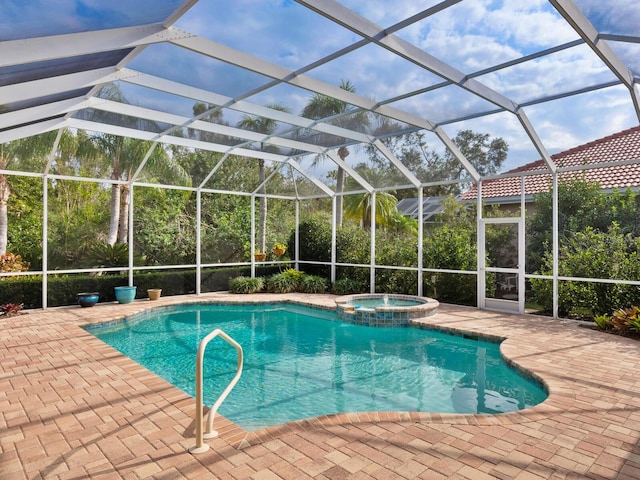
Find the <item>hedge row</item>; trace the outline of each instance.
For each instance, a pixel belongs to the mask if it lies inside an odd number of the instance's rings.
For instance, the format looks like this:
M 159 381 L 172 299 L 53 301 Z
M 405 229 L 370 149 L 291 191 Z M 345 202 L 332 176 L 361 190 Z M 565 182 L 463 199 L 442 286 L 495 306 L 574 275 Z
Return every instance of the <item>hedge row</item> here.
M 115 301 L 114 287 L 128 284 L 128 275 L 94 275 L 77 274 L 47 276 L 48 302 L 49 307 L 72 305 L 77 303 L 76 295 L 81 292 L 99 292 L 101 302 Z M 163 295 L 175 295 L 195 293 L 196 287 L 196 269 L 146 272 L 134 275 L 134 285 L 137 286 L 136 299 L 147 298 L 147 288 L 161 288 Z M 22 276 L 0 280 L 0 304 L 12 303 L 23 304 L 25 309 L 42 308 L 42 276 Z M 250 267 L 205 269 L 202 274 L 201 292 L 227 291 L 229 279 L 237 276 L 250 274 Z M 278 271 L 278 267 L 263 267 L 255 269 L 259 275 L 268 275 Z

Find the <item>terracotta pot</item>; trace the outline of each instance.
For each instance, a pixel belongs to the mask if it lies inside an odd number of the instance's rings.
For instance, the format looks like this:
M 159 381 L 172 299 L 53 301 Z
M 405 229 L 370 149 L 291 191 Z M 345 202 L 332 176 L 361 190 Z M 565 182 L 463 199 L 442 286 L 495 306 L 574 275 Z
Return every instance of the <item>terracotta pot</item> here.
M 266 253 L 255 253 L 254 256 L 255 260 L 258 261 L 264 261 L 266 257 Z
M 274 248 L 273 250 L 273 254 L 278 257 L 284 255 L 285 251 L 285 249 L 280 249 Z
M 150 300 L 157 300 L 160 298 L 162 289 L 148 289 L 147 292 Z

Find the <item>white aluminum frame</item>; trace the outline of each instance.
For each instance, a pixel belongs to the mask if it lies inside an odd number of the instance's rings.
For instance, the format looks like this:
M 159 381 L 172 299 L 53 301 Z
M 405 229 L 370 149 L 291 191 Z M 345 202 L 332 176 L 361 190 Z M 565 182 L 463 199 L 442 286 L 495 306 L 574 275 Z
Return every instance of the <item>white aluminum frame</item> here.
M 375 268 L 401 268 L 377 265 L 375 261 L 375 197 L 377 192 L 407 186 L 418 189 L 420 219 L 423 213 L 423 187 L 453 182 L 421 183 L 386 147 L 381 139 L 369 134 L 330 124 L 335 118 L 313 120 L 256 104 L 245 99 L 279 84 L 284 84 L 338 99 L 364 111 L 382 115 L 406 125 L 404 133 L 423 129 L 432 133 L 462 165 L 478 189 L 478 264 L 476 272 L 457 272 L 478 275 L 478 305 L 483 303 L 481 266 L 483 249 L 483 224 L 481 195 L 483 178 L 437 122 L 393 106 L 396 101 L 449 85 L 455 85 L 493 105 L 495 109 L 452 120 L 448 123 L 505 112 L 514 116 L 546 164 L 552 176 L 553 194 L 553 273 L 554 317 L 558 312 L 558 280 L 573 280 L 558 276 L 558 173 L 566 170 L 555 164 L 525 111 L 527 106 L 618 85 L 627 89 L 636 115 L 640 121 L 640 98 L 638 79 L 609 45 L 607 41 L 640 42 L 640 36 L 617 36 L 599 32 L 572 0 L 552 0 L 548 1 L 575 32 L 579 39 L 469 74 L 462 71 L 398 36 L 397 32 L 465 0 L 446 0 L 384 28 L 334 0 L 295 0 L 298 4 L 349 30 L 360 37 L 358 41 L 294 71 L 225 45 L 171 26 L 198 1 L 186 0 L 162 23 L 0 42 L 0 68 L 94 54 L 128 48 L 132 49 L 117 65 L 81 71 L 0 86 L 0 105 L 32 100 L 81 88 L 90 89 L 88 95 L 56 101 L 0 114 L 0 144 L 55 130 L 59 131 L 44 172 L 0 171 L 0 174 L 42 177 L 43 191 L 43 269 L 41 273 L 43 280 L 43 307 L 47 308 L 48 244 L 48 181 L 58 179 L 116 184 L 125 182 L 102 179 L 86 179 L 52 174 L 50 169 L 63 128 L 81 129 L 151 141 L 152 145 L 128 183 L 131 206 L 128 221 L 133 225 L 135 186 L 148 186 L 196 191 L 197 226 L 196 290 L 199 295 L 203 269 L 214 265 L 201 263 L 201 196 L 204 192 L 250 196 L 252 201 L 252 251 L 255 247 L 255 199 L 261 196 L 260 187 L 252 192 L 236 192 L 205 187 L 212 175 L 231 154 L 285 164 L 308 180 L 332 201 L 331 281 L 336 279 L 337 254 L 335 241 L 337 192 L 302 167 L 298 157 L 311 154 L 324 156 L 343 169 L 372 197 L 372 217 L 370 270 L 371 292 L 375 289 Z M 616 81 L 581 88 L 519 104 L 477 79 L 484 74 L 577 46 L 586 44 L 615 76 Z M 310 71 L 367 45 L 376 45 L 397 56 L 441 77 L 444 82 L 391 98 L 377 100 L 343 90 L 306 74 Z M 149 46 L 165 43 L 271 78 L 269 82 L 233 98 L 131 69 L 128 65 Z M 222 153 L 221 160 L 198 186 L 149 185 L 138 180 L 148 158 L 159 143 Z M 213 109 L 192 118 L 96 97 L 102 86 L 118 81 L 213 105 Z M 249 115 L 260 116 L 342 139 L 344 144 L 326 148 L 278 135 L 265 135 L 233 127 L 206 122 L 205 118 L 211 111 L 223 108 Z M 358 144 L 374 146 L 406 179 L 406 185 L 376 189 L 336 154 L 338 147 Z M 75 114 L 89 108 L 169 124 L 169 129 L 158 133 L 74 118 Z M 179 128 L 191 128 L 241 139 L 242 143 L 231 147 L 172 135 Z M 417 294 L 423 295 L 423 273 L 442 270 L 424 268 L 422 259 L 424 228 L 420 221 L 418 235 Z M 296 266 L 306 263 L 299 256 L 299 201 L 306 199 L 295 195 L 265 195 L 294 201 L 296 221 L 294 262 Z M 249 149 L 252 141 L 299 151 L 290 156 Z M 128 266 L 129 284 L 133 282 L 134 271 L 159 267 L 133 267 L 133 251 L 130 247 Z M 524 193 L 521 193 L 520 229 L 524 228 Z M 129 228 L 129 245 L 133 244 L 134 229 Z M 73 269 L 64 272 L 77 273 L 95 270 Z M 255 276 L 255 262 L 251 260 L 251 273 Z M 163 268 L 188 268 L 193 266 L 164 266 Z M 524 282 L 524 269 L 519 281 Z

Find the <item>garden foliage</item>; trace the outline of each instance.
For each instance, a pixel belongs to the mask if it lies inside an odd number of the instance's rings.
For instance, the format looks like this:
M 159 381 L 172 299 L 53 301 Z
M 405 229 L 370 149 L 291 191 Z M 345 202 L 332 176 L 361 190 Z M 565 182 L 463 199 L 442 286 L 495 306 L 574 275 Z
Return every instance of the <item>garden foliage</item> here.
M 633 191 L 604 193 L 599 184 L 579 178 L 560 183 L 558 187 L 558 199 L 559 275 L 569 277 L 625 280 L 640 281 L 640 208 L 637 195 Z M 640 303 L 640 287 L 632 285 L 581 281 L 558 281 L 558 309 L 560 317 L 576 313 L 597 316 Z M 550 190 L 534 197 L 535 212 L 527 224 L 528 238 L 527 271 L 545 275 L 553 275 L 551 243 L 552 221 L 552 194 Z M 534 299 L 546 311 L 552 311 L 553 287 L 551 280 L 531 279 L 531 286 Z
M 244 294 L 248 294 L 257 293 L 263 291 L 265 282 L 263 277 L 253 277 L 240 276 L 229 279 L 229 290 L 231 293 Z
M 304 273 L 304 272 L 289 268 L 282 272 L 274 273 L 266 277 L 250 277 L 240 276 L 229 279 L 229 291 L 233 293 L 247 294 L 252 293 L 266 292 L 275 293 L 290 293 L 294 292 L 313 293 L 325 293 L 327 289 L 327 281 L 321 277 Z
M 251 238 L 251 202 L 259 201 L 246 196 L 216 193 L 220 185 L 238 192 L 251 191 L 261 182 L 255 163 L 235 156 L 221 162 L 222 154 L 174 147 L 165 160 L 176 160 L 195 186 L 206 180 L 199 207 L 194 192 L 134 185 L 134 266 L 196 264 L 196 226 L 201 223 L 202 292 L 224 290 L 229 286 L 229 277 L 248 274 L 249 268 L 218 269 L 215 264 L 248 262 L 253 253 Z M 128 244 L 111 245 L 105 240 L 110 223 L 110 187 L 97 183 L 57 179 L 48 183 L 47 293 L 49 306 L 74 304 L 78 291 L 100 291 L 102 302 L 111 300 L 113 286 L 128 283 L 128 276 L 119 271 L 101 275 L 54 275 L 56 269 L 129 266 Z M 559 183 L 559 269 L 560 276 L 640 281 L 640 209 L 637 195 L 630 191 L 603 193 L 599 185 L 580 178 Z M 0 261 L 2 272 L 18 272 L 43 268 L 42 179 L 8 175 L 12 193 L 8 201 L 8 253 Z M 475 207 L 457 203 L 452 196 L 444 202 L 444 211 L 435 224 L 424 227 L 423 268 L 471 271 L 477 270 L 477 228 Z M 418 287 L 415 269 L 418 263 L 417 233 L 414 222 L 391 210 L 392 215 L 375 230 L 375 264 L 409 269 L 376 268 L 374 275 L 377 292 L 416 294 Z M 353 198 L 360 201 L 352 211 L 362 226 L 347 222 L 336 230 L 337 270 L 332 292 L 342 294 L 370 291 L 371 233 L 367 229 L 366 196 Z M 636 286 L 593 282 L 559 281 L 559 305 L 562 316 L 580 310 L 602 315 L 640 303 L 640 289 Z M 299 257 L 302 261 L 331 262 L 332 232 L 327 199 L 306 200 L 299 229 Z M 551 243 L 553 197 L 551 191 L 535 196 L 535 212 L 527 222 L 527 273 L 552 274 Z M 435 156 L 421 135 L 410 134 L 400 139 L 387 139 L 388 146 L 419 179 L 430 182 L 435 171 L 441 178 L 459 178 L 451 159 Z M 114 167 L 109 155 L 79 160 L 80 146 L 87 143 L 86 134 L 66 132 L 51 174 L 108 177 Z M 446 303 L 476 304 L 476 274 L 424 272 L 423 292 Z M 326 289 L 331 267 L 304 263 L 306 275 L 300 278 L 272 267 L 259 269 L 266 285 L 257 290 L 319 292 Z M 496 170 L 506 154 L 506 143 L 463 130 L 454 141 L 484 175 Z M 148 287 L 161 288 L 166 295 L 195 292 L 196 272 L 194 268 L 134 274 L 141 297 Z M 295 211 L 290 200 L 268 199 L 267 245 L 288 237 L 287 255 L 293 256 Z M 42 277 L 19 275 L 9 281 L 1 278 L 0 301 L 24 304 L 28 309 L 42 306 Z M 369 166 L 354 166 L 366 178 L 388 179 L 398 173 L 385 158 L 373 155 Z M 532 278 L 530 283 L 536 302 L 549 312 L 552 307 L 552 281 Z M 487 227 L 487 243 L 490 254 L 510 248 L 511 240 L 503 230 Z M 291 191 L 290 181 L 274 167 L 266 167 L 271 194 Z M 19 159 L 27 167 L 33 160 L 44 166 L 53 138 L 44 134 L 40 148 Z M 157 166 L 144 171 L 141 179 L 156 184 L 170 172 Z M 408 188 L 393 194 L 412 194 L 416 191 Z M 209 133 L 190 131 L 189 135 L 204 135 Z M 488 275 L 488 289 L 494 288 Z
M 622 308 L 615 311 L 610 315 L 601 314 L 594 317 L 594 320 L 597 326 L 602 330 L 609 331 L 626 336 L 636 336 L 640 335 L 640 307 L 636 305 L 627 308 Z
M 425 268 L 460 270 L 475 270 L 477 266 L 476 225 L 473 212 L 463 215 L 448 212 L 453 220 L 436 225 L 426 231 L 423 248 L 423 264 Z M 333 293 L 342 295 L 369 291 L 370 277 L 369 262 L 371 246 L 370 232 L 354 226 L 346 225 L 337 228 L 336 237 L 337 262 L 364 265 L 364 267 L 339 266 L 336 273 L 337 279 L 332 288 Z M 410 232 L 402 232 L 379 229 L 376 233 L 376 264 L 403 267 L 417 267 L 417 236 Z M 425 294 L 432 295 L 442 301 L 465 304 L 476 304 L 476 275 L 427 273 L 424 280 Z M 311 217 L 300 224 L 300 260 L 329 262 L 331 258 L 331 227 L 325 220 Z M 413 270 L 400 270 L 377 268 L 376 273 L 376 291 L 383 293 L 396 293 L 417 294 L 417 273 Z M 459 203 L 451 201 L 448 208 L 465 210 Z M 328 266 L 317 270 L 323 277 L 328 277 Z M 316 269 L 312 264 L 304 269 Z M 293 241 L 293 234 L 290 239 L 290 248 Z
M 605 233 L 588 226 L 584 231 L 575 233 L 572 238 L 566 240 L 564 246 L 560 249 L 559 268 L 559 275 L 571 277 L 635 280 L 640 280 L 640 238 L 634 237 L 631 233 L 623 234 L 618 223 L 613 223 Z M 559 315 L 564 316 L 575 311 L 586 311 L 595 314 L 604 314 L 620 308 L 632 305 L 640 300 L 640 287 L 633 285 L 608 283 L 573 281 L 560 281 L 558 286 L 559 304 Z M 542 279 L 531 279 L 532 288 L 537 302 L 547 310 L 552 310 L 552 282 Z M 540 274 L 552 275 L 552 257 L 550 253 L 544 253 Z

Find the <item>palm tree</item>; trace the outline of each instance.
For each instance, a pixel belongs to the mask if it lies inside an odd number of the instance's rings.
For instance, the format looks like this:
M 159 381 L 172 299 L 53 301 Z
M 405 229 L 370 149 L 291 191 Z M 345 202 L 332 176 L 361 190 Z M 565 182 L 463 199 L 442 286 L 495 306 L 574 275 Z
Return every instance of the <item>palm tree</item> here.
M 349 195 L 345 201 L 345 218 L 353 220 L 366 230 L 371 230 L 371 200 L 372 194 L 366 193 L 367 194 Z M 387 192 L 376 192 L 375 199 L 375 209 L 376 213 L 375 217 L 376 225 L 383 228 L 391 224 L 394 216 L 394 210 L 396 210 L 397 201 L 396 197 Z
M 145 141 L 109 134 L 98 134 L 87 137 L 88 143 L 81 145 L 79 154 L 100 160 L 111 169 L 110 179 L 128 182 L 132 177 L 144 157 L 152 146 L 151 142 Z M 129 197 L 130 184 L 126 183 L 115 183 L 111 185 L 110 222 L 106 243 L 113 246 L 116 242 L 121 243 L 127 243 L 128 235 Z M 190 179 L 188 174 L 180 164 L 167 154 L 166 149 L 156 145 L 147 161 L 144 172 L 152 172 L 153 176 L 167 180 L 176 181 L 183 185 L 190 185 Z
M 154 149 L 152 142 L 109 134 L 96 134 L 87 137 L 79 146 L 79 156 L 102 163 L 106 171 L 110 171 L 109 179 L 128 182 L 149 150 L 153 148 L 142 174 L 148 177 L 150 171 L 152 176 L 184 185 L 190 185 L 191 179 L 183 167 L 167 153 L 164 147 L 158 145 Z M 127 243 L 128 234 L 129 198 L 130 185 L 126 183 L 118 184 L 114 183 L 111 188 L 110 223 L 106 243 L 113 246 L 116 242 Z M 97 112 L 96 115 L 108 123 L 144 130 L 158 131 L 159 127 L 150 121 L 133 118 L 109 112 Z M 129 103 L 116 85 L 107 85 L 100 91 L 100 96 L 116 102 Z
M 259 221 L 258 236 L 260 248 L 260 252 L 266 252 L 266 234 L 267 206 L 266 189 L 264 183 L 266 177 L 264 159 L 260 158 L 258 161 L 258 173 L 261 196 L 259 202 Z M 240 128 L 268 135 L 273 134 L 277 125 L 276 120 L 270 118 L 244 115 L 237 125 Z M 268 105 L 268 108 L 289 113 L 290 111 L 287 107 L 276 105 Z M 261 150 L 265 151 L 265 145 L 261 142 Z M 271 147 L 271 150 L 277 150 L 277 147 Z
M 193 105 L 192 109 L 194 117 L 199 117 L 201 121 L 222 125 L 227 125 L 223 118 L 223 113 L 222 109 L 218 108 L 214 105 L 198 102 Z M 224 143 L 223 139 L 224 135 L 214 133 L 201 130 L 197 130 L 189 127 L 186 132 L 187 137 L 202 141 L 214 143 Z
M 317 120 L 346 113 L 348 104 L 341 100 L 321 94 L 315 94 L 304 108 L 301 114 L 302 117 Z M 348 129 L 360 131 L 364 130 L 369 124 L 369 118 L 367 112 L 361 111 L 353 115 L 347 115 L 337 120 L 337 125 Z M 336 221 L 338 225 L 342 225 L 342 194 L 344 189 L 345 173 L 342 167 L 338 166 L 336 181 L 337 205 L 337 214 Z M 349 92 L 355 93 L 355 86 L 349 81 L 341 80 L 340 88 Z M 346 146 L 343 146 L 338 149 L 338 155 L 343 162 L 350 153 Z M 320 156 L 316 158 L 315 163 L 326 157 Z

